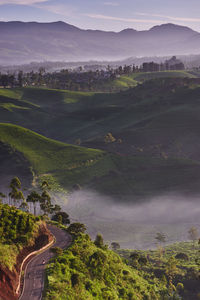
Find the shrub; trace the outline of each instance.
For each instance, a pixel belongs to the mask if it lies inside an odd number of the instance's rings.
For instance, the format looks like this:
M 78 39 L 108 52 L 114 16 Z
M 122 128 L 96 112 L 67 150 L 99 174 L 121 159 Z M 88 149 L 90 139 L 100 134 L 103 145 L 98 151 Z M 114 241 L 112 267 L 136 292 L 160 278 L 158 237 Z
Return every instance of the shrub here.
M 62 249 L 59 247 L 53 247 L 52 249 L 51 247 L 51 252 L 58 256 L 62 255 L 63 253 L 63 249 Z
M 181 252 L 179 253 L 174 257 L 177 259 L 188 261 L 189 259 L 188 255 L 184 253 Z
M 70 224 L 69 215 L 65 212 L 57 212 L 52 218 L 52 220 L 60 223 L 61 224 Z
M 80 233 L 84 233 L 86 230 L 86 228 L 84 224 L 78 223 L 72 223 L 68 228 L 67 230 L 69 234 L 76 235 L 78 235 Z

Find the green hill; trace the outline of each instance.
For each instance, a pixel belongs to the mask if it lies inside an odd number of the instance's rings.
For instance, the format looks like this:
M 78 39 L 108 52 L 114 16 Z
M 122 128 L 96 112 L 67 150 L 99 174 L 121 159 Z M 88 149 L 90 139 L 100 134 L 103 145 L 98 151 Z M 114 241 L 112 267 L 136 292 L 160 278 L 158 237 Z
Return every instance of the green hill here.
M 102 82 L 94 83 L 93 83 L 91 88 L 93 91 L 100 92 L 117 92 L 125 90 L 132 88 L 145 81 L 146 81 L 159 78 L 196 78 L 200 77 L 198 72 L 182 71 L 161 71 L 159 72 L 142 72 L 134 73 L 127 75 L 122 75 L 116 78 L 117 79 L 106 80 Z
M 137 201 L 138 197 L 147 197 L 166 192 L 180 191 L 182 193 L 194 193 L 199 192 L 200 164 L 186 159 L 164 158 L 154 158 L 141 154 L 138 156 L 123 156 L 109 153 L 99 150 L 85 148 L 66 144 L 46 138 L 27 129 L 14 125 L 0 123 L 0 140 L 2 144 L 12 150 L 11 155 L 17 151 L 20 155 L 18 158 L 18 166 L 13 174 L 23 178 L 25 167 L 21 169 L 25 160 L 28 169 L 33 171 L 34 178 L 38 180 L 47 179 L 54 182 L 54 184 L 70 190 L 75 184 L 79 184 L 83 187 L 93 189 L 101 193 L 112 196 L 115 200 L 120 199 L 124 201 Z M 4 169 L 1 169 L 2 176 L 4 176 Z M 6 162 L 4 161 L 6 169 Z
M 87 299 L 128 299 L 132 300 L 147 299 L 161 299 L 161 293 L 167 292 L 164 284 L 160 283 L 145 272 L 140 272 L 126 265 L 118 255 L 112 251 L 108 250 L 105 246 L 98 247 L 91 241 L 88 235 L 84 235 L 82 234 L 76 239 L 71 247 L 52 260 L 47 270 L 47 282 L 46 291 L 44 299 L 46 300 L 55 299 L 59 300 L 70 299 L 82 300 Z
M 70 189 L 76 184 L 122 199 L 134 194 L 134 198 L 153 195 L 168 191 L 199 192 L 199 161 L 200 141 L 199 134 L 200 122 L 199 113 L 200 107 L 199 98 L 200 82 L 197 78 L 178 78 L 159 78 L 147 81 L 131 89 L 118 93 L 87 93 L 33 88 L 13 89 L 0 89 L 0 99 L 1 103 L 0 114 L 1 119 L 0 134 L 2 161 L 10 161 L 9 168 L 4 167 L 2 173 L 8 174 L 10 169 L 15 176 L 20 164 L 26 166 L 22 175 L 25 179 L 25 172 L 31 180 L 31 169 L 36 177 L 46 177 L 63 187 Z M 115 138 L 111 141 L 105 141 L 105 137 L 110 131 Z M 50 139 L 17 126 L 18 125 L 25 127 L 51 138 Z M 9 148 L 9 155 L 5 154 L 5 147 Z M 84 147 L 68 145 L 77 143 Z M 14 156 L 12 164 L 9 158 Z M 16 125 L 6 124 L 11 123 Z
M 49 175 L 53 174 L 54 177 L 62 182 L 62 178 L 65 177 L 65 173 L 69 172 L 70 174 L 73 170 L 82 169 L 95 165 L 99 160 L 103 160 L 105 155 L 103 151 L 99 150 L 92 149 L 88 149 L 76 146 L 69 145 L 46 138 L 29 130 L 15 125 L 10 124 L 6 124 L 0 123 L 0 139 L 1 143 L 9 146 L 13 149 L 17 151 L 22 154 L 26 161 L 28 161 L 30 167 L 36 175 Z M 72 178 L 67 185 L 71 185 L 70 184 L 73 180 Z M 18 172 L 21 173 L 20 167 Z M 79 177 L 77 173 L 77 181 Z
M 35 88 L 12 89 L 0 89 L 0 114 L 1 122 L 19 125 L 51 138 L 73 144 L 79 139 L 81 143 L 91 143 L 92 148 L 96 146 L 90 142 L 99 140 L 103 141 L 103 137 L 110 131 L 122 140 L 132 140 L 136 138 L 129 138 L 133 131 L 135 132 L 155 121 L 159 127 L 157 119 L 166 116 L 166 126 L 171 118 L 177 118 L 172 116 L 176 112 L 182 126 L 188 126 L 189 118 L 193 119 L 193 114 L 197 114 L 198 109 L 199 79 L 191 78 L 163 78 L 165 77 L 147 81 L 129 90 L 117 93 L 91 93 L 75 92 Z M 149 73 L 141 74 L 137 76 L 147 76 Z M 126 139 L 127 131 L 130 136 Z M 153 77 L 158 73 L 151 73 Z M 164 75 L 169 73 L 164 71 Z M 162 72 L 159 72 L 160 77 Z M 184 112 L 187 112 L 188 117 Z

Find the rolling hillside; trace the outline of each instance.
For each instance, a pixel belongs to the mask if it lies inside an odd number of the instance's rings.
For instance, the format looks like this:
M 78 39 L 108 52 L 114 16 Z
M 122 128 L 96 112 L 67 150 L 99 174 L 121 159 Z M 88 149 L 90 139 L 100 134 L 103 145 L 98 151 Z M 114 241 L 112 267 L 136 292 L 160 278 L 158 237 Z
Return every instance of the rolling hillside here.
M 51 138 L 69 143 L 75 143 L 77 139 L 81 139 L 81 142 L 85 142 L 105 136 L 109 132 L 119 132 L 128 128 L 134 128 L 142 122 L 162 113 L 160 107 L 162 103 L 162 110 L 165 112 L 172 108 L 164 104 L 169 98 L 176 99 L 180 95 L 180 90 L 184 88 L 185 97 L 196 97 L 190 87 L 197 84 L 198 79 L 183 79 L 180 77 L 194 77 L 194 75 L 184 72 L 159 72 L 157 73 L 143 73 L 135 74 L 131 77 L 122 77 L 117 80 L 124 84 L 125 91 L 117 93 L 95 93 L 75 92 L 35 88 L 12 89 L 0 89 L 0 116 L 1 122 L 11 123 L 25 127 Z M 128 90 L 128 84 L 133 84 L 147 80 L 144 84 Z M 112 86 L 119 88 L 119 82 L 115 82 L 106 84 Z M 158 78 L 148 84 L 149 79 L 155 78 L 161 76 L 163 79 Z M 167 77 L 174 78 L 175 75 L 177 79 L 173 80 Z M 156 106 L 157 102 L 161 103 Z
M 20 154 L 17 159 L 17 166 L 10 170 L 10 176 L 18 176 L 24 180 L 28 171 L 33 175 L 34 182 L 39 180 L 46 179 L 51 181 L 57 187 L 64 188 L 68 190 L 72 190 L 74 186 L 78 184 L 82 187 L 97 191 L 101 194 L 111 196 L 116 201 L 121 201 L 136 202 L 146 198 L 168 192 L 179 192 L 183 194 L 199 193 L 200 163 L 185 159 L 158 157 L 153 157 L 141 154 L 137 156 L 124 156 L 115 154 L 107 153 L 101 150 L 91 149 L 66 144 L 49 139 L 35 133 L 27 129 L 15 125 L 0 123 L 0 141 L 5 152 L 5 146 L 12 150 L 11 154 L 16 152 Z M 11 158 L 4 156 L 4 168 L 0 169 L 2 178 Z M 26 160 L 26 165 L 23 164 Z
M 2 174 L 9 178 L 13 175 L 19 175 L 26 179 L 25 186 L 34 179 L 48 178 L 58 186 L 71 190 L 73 186 L 77 184 L 124 201 L 137 201 L 142 198 L 167 192 L 180 192 L 186 194 L 197 194 L 199 190 L 200 132 L 199 104 L 200 78 L 186 78 L 184 72 L 157 73 L 138 74 L 141 81 L 146 80 L 135 87 L 118 93 L 88 93 L 34 88 L 12 89 L 0 89 L 0 114 L 1 120 L 0 131 Z M 106 141 L 105 136 L 111 132 L 113 139 Z M 162 78 L 154 79 L 160 74 Z M 20 175 L 16 172 L 20 169 Z M 168 73 L 168 78 L 164 77 Z

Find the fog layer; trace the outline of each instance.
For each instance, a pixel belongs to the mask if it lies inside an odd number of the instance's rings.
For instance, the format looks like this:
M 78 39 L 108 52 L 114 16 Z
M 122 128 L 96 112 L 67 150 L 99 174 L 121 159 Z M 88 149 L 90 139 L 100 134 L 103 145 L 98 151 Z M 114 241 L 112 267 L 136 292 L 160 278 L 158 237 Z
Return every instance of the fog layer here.
M 69 214 L 72 222 L 78 221 L 86 224 L 89 232 L 93 237 L 99 232 L 103 234 L 104 238 L 108 243 L 114 241 L 114 240 L 120 242 L 122 247 L 135 248 L 151 248 L 155 247 L 155 236 L 156 232 L 161 231 L 167 235 L 167 241 L 168 243 L 176 241 L 187 240 L 188 238 L 188 230 L 192 225 L 200 228 L 199 225 L 200 203 L 198 197 L 192 198 L 184 198 L 177 195 L 166 195 L 151 199 L 147 202 L 138 204 L 134 204 L 134 198 L 130 199 L 133 204 L 120 203 L 115 202 L 115 199 L 108 198 L 91 191 L 85 191 L 81 190 L 73 193 L 69 196 L 68 203 L 64 207 Z

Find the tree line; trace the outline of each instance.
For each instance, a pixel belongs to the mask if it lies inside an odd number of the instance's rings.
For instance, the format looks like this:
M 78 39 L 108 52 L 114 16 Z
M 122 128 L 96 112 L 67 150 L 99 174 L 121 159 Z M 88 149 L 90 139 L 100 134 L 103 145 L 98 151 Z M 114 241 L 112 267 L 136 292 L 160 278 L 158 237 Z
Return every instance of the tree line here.
M 13 88 L 14 87 L 28 87 L 32 86 L 40 87 L 44 86 L 49 88 L 58 89 L 64 89 L 76 91 L 91 91 L 97 89 L 99 85 L 112 81 L 119 77 L 123 75 L 130 75 L 135 73 L 146 72 L 153 72 L 173 70 L 184 70 L 185 68 L 184 64 L 174 56 L 171 59 L 160 64 L 153 62 L 144 62 L 141 66 L 129 65 L 119 66 L 114 68 L 108 65 L 106 69 L 102 69 L 92 70 L 86 71 L 81 67 L 75 70 L 63 69 L 59 71 L 53 72 L 46 72 L 44 68 L 42 67 L 36 72 L 33 71 L 24 73 L 23 71 L 16 72 L 9 74 L 0 74 L 0 86 Z
M 56 221 L 62 224 L 70 224 L 69 216 L 65 211 L 61 211 L 61 207 L 57 204 L 52 204 L 51 196 L 49 190 L 50 192 L 50 187 L 47 181 L 43 181 L 41 185 L 40 192 L 36 191 L 37 190 L 30 191 L 30 193 L 25 197 L 22 191 L 21 182 L 18 177 L 14 177 L 11 181 L 9 185 L 10 192 L 7 197 L 4 193 L 0 193 L 0 203 L 8 204 L 9 206 L 13 206 L 18 208 L 24 212 L 32 212 L 35 217 L 37 214 L 37 206 L 39 206 L 41 214 L 49 217 L 50 216 L 52 220 Z

